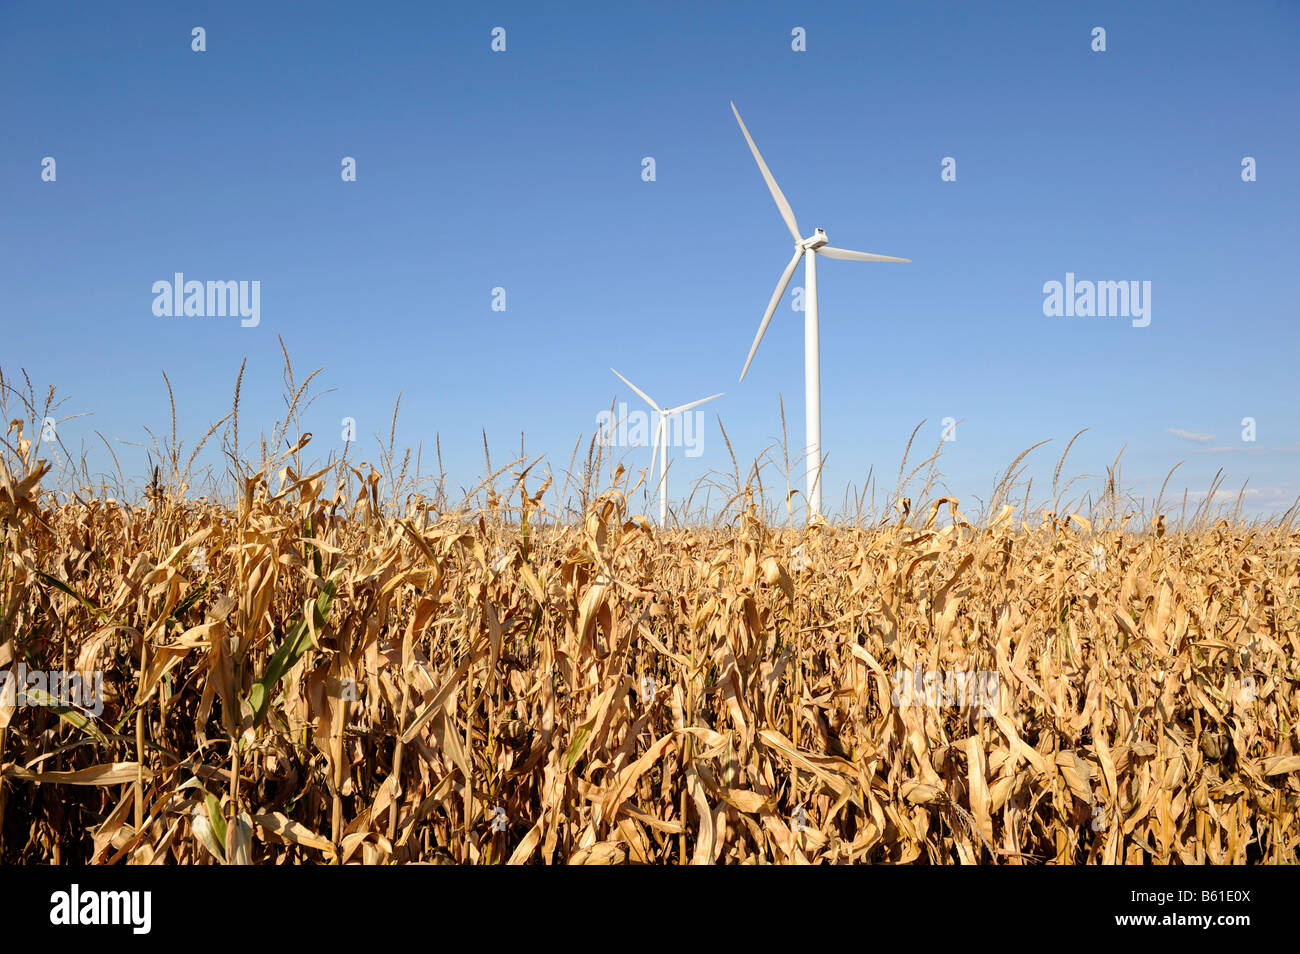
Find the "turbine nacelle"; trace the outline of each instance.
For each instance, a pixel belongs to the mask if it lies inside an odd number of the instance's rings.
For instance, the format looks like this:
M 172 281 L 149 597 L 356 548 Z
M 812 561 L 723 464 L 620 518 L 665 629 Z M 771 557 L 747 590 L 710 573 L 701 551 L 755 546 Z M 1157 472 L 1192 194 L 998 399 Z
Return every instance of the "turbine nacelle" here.
M 801 240 L 796 247 L 800 249 L 817 249 L 828 244 L 828 238 L 825 230 L 821 228 L 817 228 L 812 236 Z

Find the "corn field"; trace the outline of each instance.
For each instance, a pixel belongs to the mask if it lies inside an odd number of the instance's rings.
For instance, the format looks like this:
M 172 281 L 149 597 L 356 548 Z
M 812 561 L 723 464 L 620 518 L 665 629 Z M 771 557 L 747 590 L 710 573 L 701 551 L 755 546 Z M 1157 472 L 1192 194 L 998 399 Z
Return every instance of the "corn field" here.
M 245 864 L 1292 863 L 1300 862 L 1300 535 L 1286 518 L 1260 524 L 1202 511 L 1195 521 L 1139 520 L 1116 494 L 1083 512 L 1018 508 L 1001 495 L 973 522 L 952 497 L 897 497 L 885 516 L 799 525 L 774 518 L 755 483 L 737 476 L 729 504 L 713 522 L 658 529 L 641 516 L 633 474 L 588 467 L 576 509 L 558 513 L 524 463 L 476 506 L 451 507 L 391 491 L 396 478 L 336 460 L 314 470 L 300 466 L 310 434 L 272 442 L 290 449 L 239 463 L 227 501 L 186 494 L 177 455 L 136 500 L 42 488 L 52 473 L 27 423 L 14 418 L 5 440 L 0 488 L 0 670 L 102 673 L 101 707 L 0 702 L 0 860 L 7 863 Z

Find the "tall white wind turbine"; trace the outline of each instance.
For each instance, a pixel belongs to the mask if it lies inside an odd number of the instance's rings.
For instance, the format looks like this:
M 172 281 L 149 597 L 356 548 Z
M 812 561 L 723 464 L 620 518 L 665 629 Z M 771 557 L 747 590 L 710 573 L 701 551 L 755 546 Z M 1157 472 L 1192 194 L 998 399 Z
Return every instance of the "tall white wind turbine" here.
M 723 392 L 686 404 L 665 410 L 660 408 L 648 395 L 614 369 L 610 368 L 612 372 L 649 404 L 658 414 L 651 464 L 651 470 L 658 455 L 660 464 L 659 487 L 660 495 L 659 526 L 666 526 L 667 514 L 667 491 L 666 484 L 667 452 L 667 436 L 666 427 L 668 419 L 672 416 L 689 410 L 723 395 Z
M 821 514 L 821 466 L 820 364 L 816 254 L 836 259 L 875 262 L 910 262 L 906 259 L 850 250 L 830 246 L 825 231 L 820 227 L 808 238 L 801 237 L 793 211 L 765 162 L 733 102 L 731 107 L 771 194 L 794 240 L 794 253 L 779 280 L 760 324 L 740 377 L 742 382 L 761 340 L 801 257 L 804 261 L 806 274 L 805 297 L 806 477 L 807 499 L 810 519 Z

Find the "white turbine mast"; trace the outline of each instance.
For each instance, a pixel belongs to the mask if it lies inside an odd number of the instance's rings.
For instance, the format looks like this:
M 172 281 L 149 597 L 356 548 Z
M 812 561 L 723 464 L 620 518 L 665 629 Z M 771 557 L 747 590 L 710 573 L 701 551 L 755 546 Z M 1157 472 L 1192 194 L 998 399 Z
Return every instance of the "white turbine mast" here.
M 810 520 L 821 514 L 821 467 L 820 363 L 816 255 L 820 254 L 834 259 L 874 262 L 910 262 L 906 259 L 851 250 L 830 246 L 825 231 L 818 227 L 810 237 L 802 238 L 793 211 L 765 162 L 733 102 L 731 107 L 771 194 L 794 240 L 794 253 L 779 280 L 765 312 L 740 376 L 742 382 L 774 312 L 790 281 L 800 258 L 804 260 L 806 274 L 805 313 L 806 493 Z
M 610 370 L 634 391 L 656 411 L 658 415 L 651 464 L 651 473 L 657 456 L 660 464 L 659 479 L 660 505 L 659 514 L 659 526 L 666 526 L 667 518 L 667 493 L 666 480 L 667 458 L 667 436 L 666 427 L 668 419 L 674 415 L 687 411 L 723 395 L 723 392 L 666 410 L 661 408 L 643 391 L 614 369 Z

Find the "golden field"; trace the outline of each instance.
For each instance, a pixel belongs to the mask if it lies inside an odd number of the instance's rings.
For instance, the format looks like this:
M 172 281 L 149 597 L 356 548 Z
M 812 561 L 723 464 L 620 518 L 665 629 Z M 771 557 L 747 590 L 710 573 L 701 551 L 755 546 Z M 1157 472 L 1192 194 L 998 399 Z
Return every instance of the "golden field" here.
M 545 485 L 520 465 L 478 509 L 449 513 L 366 465 L 299 469 L 308 436 L 238 472 L 239 491 L 225 504 L 184 496 L 177 463 L 131 506 L 106 496 L 45 492 L 49 471 L 18 420 L 9 427 L 0 477 L 0 669 L 103 672 L 102 713 L 45 705 L 0 705 L 0 860 L 9 863 L 257 864 L 346 863 L 1294 863 L 1300 860 L 1300 668 L 1300 535 L 1285 519 L 1262 525 L 1210 514 L 1136 524 L 1115 493 L 1086 513 L 1026 512 L 996 494 L 986 517 L 968 522 L 954 499 L 898 499 L 885 519 L 800 526 L 772 523 L 740 475 L 725 517 L 708 526 L 658 530 L 641 517 L 621 467 L 598 493 L 589 465 L 579 513 L 559 519 L 543 505 Z M 994 692 L 978 706 L 943 696 L 956 674 L 971 672 Z M 938 694 L 900 697 L 904 673 L 940 673 Z

